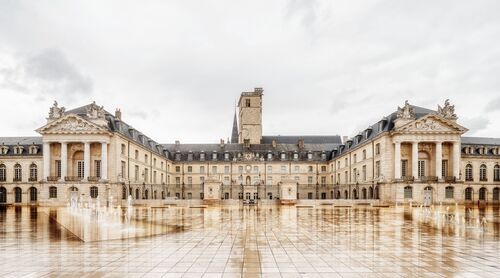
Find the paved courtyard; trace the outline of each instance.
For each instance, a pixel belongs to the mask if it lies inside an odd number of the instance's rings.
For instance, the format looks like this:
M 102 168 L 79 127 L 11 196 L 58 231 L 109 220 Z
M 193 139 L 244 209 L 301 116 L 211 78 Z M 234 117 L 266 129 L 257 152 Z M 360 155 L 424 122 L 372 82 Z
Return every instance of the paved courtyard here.
M 499 207 L 470 210 L 462 207 L 432 209 L 401 207 L 380 208 L 364 207 L 344 208 L 322 207 L 308 208 L 265 206 L 234 206 L 217 208 L 165 208 L 159 209 L 133 208 L 133 223 L 138 230 L 150 226 L 146 231 L 155 230 L 153 226 L 168 227 L 156 235 L 84 242 L 66 228 L 70 220 L 65 223 L 57 220 L 59 211 L 33 207 L 0 207 L 0 277 L 7 277 L 452 277 L 500 277 Z M 95 233 L 118 229 L 104 225 Z

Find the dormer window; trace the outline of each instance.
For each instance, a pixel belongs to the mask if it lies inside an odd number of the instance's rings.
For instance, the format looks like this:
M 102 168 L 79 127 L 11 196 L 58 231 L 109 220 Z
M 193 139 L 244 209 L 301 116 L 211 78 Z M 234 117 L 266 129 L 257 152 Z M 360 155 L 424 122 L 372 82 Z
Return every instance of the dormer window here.
M 326 160 L 326 153 L 324 152 L 322 152 L 321 157 L 322 160 Z
M 229 160 L 229 153 L 227 152 L 224 153 L 224 158 L 225 160 Z
M 308 160 L 312 160 L 313 156 L 311 152 L 308 152 L 307 156 Z
M 215 150 L 212 155 L 212 160 L 217 160 L 217 153 Z
M 202 152 L 200 154 L 200 161 L 204 161 L 205 159 L 205 154 L 206 153 Z
M 2 146 L 1 149 L 1 154 L 6 155 L 8 153 L 9 149 L 10 148 L 6 146 Z
M 296 160 L 298 160 L 299 157 L 297 152 L 296 151 L 293 155 L 293 159 Z
M 273 155 L 270 151 L 267 155 L 267 159 L 270 160 L 272 160 L 273 156 Z
M 25 149 L 21 146 L 15 146 L 14 149 L 14 154 L 21 154 L 23 153 L 23 149 Z
M 190 151 L 188 154 L 188 161 L 192 161 L 193 159 L 193 153 Z
M 39 149 L 38 146 L 33 145 L 29 147 L 29 153 L 32 154 L 37 154 Z
M 281 154 L 281 160 L 286 160 L 286 154 L 287 153 L 283 152 Z
M 178 151 L 175 155 L 175 160 L 180 161 L 181 159 L 181 153 Z

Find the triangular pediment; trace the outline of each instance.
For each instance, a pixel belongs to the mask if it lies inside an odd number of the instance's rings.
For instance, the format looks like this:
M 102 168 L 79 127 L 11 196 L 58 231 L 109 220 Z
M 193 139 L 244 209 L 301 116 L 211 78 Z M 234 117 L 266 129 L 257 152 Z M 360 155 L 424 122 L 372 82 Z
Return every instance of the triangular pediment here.
M 434 133 L 463 134 L 469 130 L 453 121 L 444 118 L 438 115 L 434 114 L 429 114 L 416 120 L 412 121 L 397 128 L 392 132 L 397 133 Z
M 35 131 L 43 135 L 46 134 L 110 134 L 110 132 L 105 128 L 89 121 L 83 118 L 73 114 L 69 114 L 51 122 Z

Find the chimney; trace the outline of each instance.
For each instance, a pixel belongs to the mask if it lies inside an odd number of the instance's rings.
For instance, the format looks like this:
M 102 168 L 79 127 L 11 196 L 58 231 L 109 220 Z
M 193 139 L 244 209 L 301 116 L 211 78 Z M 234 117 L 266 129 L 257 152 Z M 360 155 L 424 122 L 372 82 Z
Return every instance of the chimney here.
M 255 93 L 261 93 L 262 95 L 263 89 L 262 87 L 255 87 L 254 90 Z
M 220 147 L 223 148 L 224 148 L 225 145 L 225 141 L 222 139 L 220 139 Z
M 178 140 L 176 140 L 175 143 L 176 146 L 179 146 L 180 145 L 180 141 Z
M 121 114 L 122 116 L 121 111 L 120 109 L 116 109 L 115 112 L 115 118 L 116 118 L 120 120 L 121 120 Z
M 342 139 L 342 143 L 345 144 L 348 139 L 348 136 L 343 136 Z
M 276 148 L 277 144 L 275 139 L 273 139 L 271 143 L 272 148 Z
M 298 145 L 299 149 L 303 149 L 305 147 L 304 140 L 305 139 L 299 139 L 298 141 Z

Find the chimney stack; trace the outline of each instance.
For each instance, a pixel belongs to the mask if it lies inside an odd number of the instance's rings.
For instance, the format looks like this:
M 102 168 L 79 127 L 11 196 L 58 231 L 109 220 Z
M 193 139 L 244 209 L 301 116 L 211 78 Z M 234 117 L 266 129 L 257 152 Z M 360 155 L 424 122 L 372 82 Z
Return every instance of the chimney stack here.
M 298 141 L 298 145 L 299 149 L 303 149 L 305 146 L 304 139 L 299 139 Z
M 273 139 L 271 143 L 272 148 L 276 148 L 277 147 L 277 143 L 275 139 Z
M 120 121 L 121 119 L 121 115 L 122 117 L 121 110 L 120 109 L 116 109 L 115 112 L 115 118 L 119 119 Z
M 222 139 L 220 139 L 220 147 L 223 148 L 224 148 L 225 145 L 225 141 Z
M 180 141 L 178 140 L 176 140 L 175 143 L 176 146 L 179 146 L 180 145 Z

